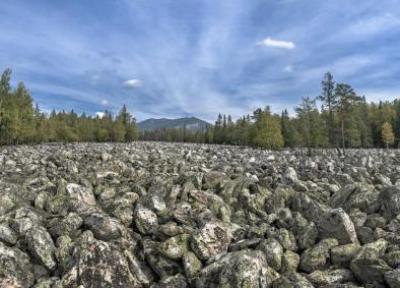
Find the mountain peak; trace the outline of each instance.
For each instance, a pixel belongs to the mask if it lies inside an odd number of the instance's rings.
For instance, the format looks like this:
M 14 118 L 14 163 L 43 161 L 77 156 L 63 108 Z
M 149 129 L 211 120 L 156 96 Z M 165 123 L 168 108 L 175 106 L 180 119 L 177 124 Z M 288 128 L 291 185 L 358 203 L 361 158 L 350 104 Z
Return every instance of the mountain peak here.
M 173 119 L 163 118 L 150 118 L 146 120 L 139 122 L 138 125 L 140 131 L 152 131 L 162 129 L 180 129 L 185 128 L 191 130 L 202 130 L 212 125 L 207 122 L 196 117 L 190 116 L 192 117 L 185 117 Z

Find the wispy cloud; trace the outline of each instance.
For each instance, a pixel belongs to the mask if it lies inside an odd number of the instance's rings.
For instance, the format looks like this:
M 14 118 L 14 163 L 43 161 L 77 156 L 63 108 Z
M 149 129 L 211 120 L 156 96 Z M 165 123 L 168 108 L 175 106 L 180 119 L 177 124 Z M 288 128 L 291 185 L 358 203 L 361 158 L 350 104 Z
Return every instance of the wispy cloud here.
M 331 71 L 338 82 L 349 82 L 358 91 L 365 91 L 375 95 L 389 95 L 394 97 L 400 91 L 398 57 L 400 46 L 399 10 L 397 0 L 368 0 L 356 2 L 341 0 L 331 2 L 315 0 L 304 1 L 284 0 L 280 1 L 244 0 L 222 1 L 156 1 L 102 1 L 94 6 L 91 1 L 37 1 L 5 0 L 0 10 L 0 68 L 11 67 L 14 72 L 14 79 L 23 80 L 31 90 L 35 101 L 44 109 L 72 109 L 93 114 L 106 108 L 115 114 L 124 103 L 139 120 L 149 117 L 176 117 L 192 115 L 212 121 L 220 111 L 238 117 L 260 106 L 270 105 L 277 112 L 284 107 L 294 107 L 303 96 L 315 96 L 319 94 L 321 78 L 326 71 Z M 87 13 L 94 9 L 97 13 Z
M 291 41 L 288 41 L 273 39 L 269 37 L 257 43 L 260 45 L 268 47 L 279 48 L 284 49 L 288 49 L 290 50 L 295 48 L 295 43 Z

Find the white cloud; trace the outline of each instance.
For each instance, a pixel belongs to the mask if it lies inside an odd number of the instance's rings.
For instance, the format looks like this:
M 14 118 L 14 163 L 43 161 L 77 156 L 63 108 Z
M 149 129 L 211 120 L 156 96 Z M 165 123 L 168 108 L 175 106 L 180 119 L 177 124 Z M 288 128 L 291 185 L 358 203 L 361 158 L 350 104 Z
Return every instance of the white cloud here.
M 101 104 L 105 106 L 108 105 L 109 102 L 107 101 L 109 100 L 103 99 L 101 100 Z
M 95 115 L 100 118 L 103 118 L 105 114 L 104 112 L 96 112 Z
M 132 88 L 141 87 L 142 85 L 142 81 L 138 79 L 130 79 L 126 81 L 123 84 L 124 86 L 128 88 Z
M 291 71 L 292 73 L 294 69 L 292 65 L 288 65 L 284 68 L 284 72 L 285 71 L 290 73 Z
M 295 47 L 295 46 L 294 42 L 289 41 L 277 40 L 269 37 L 259 42 L 258 44 L 263 46 L 276 48 L 287 49 L 294 49 Z

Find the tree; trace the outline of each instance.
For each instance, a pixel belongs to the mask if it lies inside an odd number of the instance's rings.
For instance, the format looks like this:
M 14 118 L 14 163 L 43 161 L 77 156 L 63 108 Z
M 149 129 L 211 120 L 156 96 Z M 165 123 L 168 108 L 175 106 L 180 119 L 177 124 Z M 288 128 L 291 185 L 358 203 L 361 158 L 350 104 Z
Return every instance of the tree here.
M 341 137 L 342 143 L 342 150 L 344 154 L 346 149 L 345 140 L 345 122 L 351 110 L 355 104 L 359 103 L 362 99 L 361 97 L 357 96 L 352 87 L 347 84 L 341 83 L 336 85 L 335 92 L 335 96 L 337 101 L 335 106 L 339 114 L 340 122 Z
M 295 109 L 297 114 L 304 145 L 307 147 L 309 156 L 312 152 L 312 148 L 320 147 L 325 145 L 327 141 L 326 136 L 324 132 L 325 130 L 322 123 L 318 110 L 316 107 L 315 100 L 313 100 L 308 97 L 302 99 L 302 103 Z
M 287 147 L 294 147 L 298 145 L 300 136 L 295 126 L 295 121 L 292 119 L 290 119 L 287 109 L 286 108 L 283 112 L 282 110 L 281 119 L 281 128 L 282 134 L 284 141 L 284 146 Z
M 322 92 L 319 98 L 323 103 L 323 110 L 327 108 L 328 115 L 327 124 L 328 128 L 329 142 L 330 145 L 337 145 L 337 141 L 335 140 L 334 129 L 334 116 L 335 108 L 337 104 L 337 96 L 335 92 L 335 83 L 333 79 L 333 75 L 329 72 L 327 72 L 324 77 L 321 83 L 322 87 Z
M 124 104 L 119 113 L 117 117 L 116 122 L 118 122 L 116 125 L 116 129 L 118 129 L 119 136 L 117 138 L 122 141 L 128 142 L 132 142 L 138 138 L 138 133 L 136 125 L 136 121 L 133 117 L 129 112 L 126 105 Z
M 281 131 L 280 121 L 279 116 L 277 118 L 272 116 L 269 107 L 266 107 L 264 111 L 260 112 L 259 110 L 256 110 L 257 119 L 254 125 L 254 130 L 253 134 L 254 136 L 253 140 L 253 144 L 258 147 L 269 149 L 279 149 L 283 147 L 284 143 Z
M 382 140 L 386 146 L 386 148 L 387 148 L 394 143 L 395 139 L 395 138 L 392 126 L 390 123 L 386 122 L 382 125 Z

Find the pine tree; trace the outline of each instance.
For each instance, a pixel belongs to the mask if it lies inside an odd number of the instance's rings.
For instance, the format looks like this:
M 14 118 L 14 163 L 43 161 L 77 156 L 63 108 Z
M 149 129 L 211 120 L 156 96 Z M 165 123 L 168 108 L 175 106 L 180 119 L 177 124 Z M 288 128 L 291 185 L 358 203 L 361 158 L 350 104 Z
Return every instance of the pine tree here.
M 315 100 L 313 100 L 308 97 L 302 99 L 302 103 L 296 108 L 296 112 L 298 117 L 300 128 L 304 144 L 308 148 L 308 153 L 310 156 L 312 152 L 312 148 L 323 147 L 328 143 L 328 139 L 325 133 L 324 125 L 317 108 L 316 107 Z
M 335 83 L 333 79 L 333 75 L 328 71 L 324 76 L 324 78 L 321 83 L 322 87 L 322 92 L 319 98 L 323 103 L 323 109 L 326 109 L 328 113 L 327 118 L 327 125 L 328 129 L 329 141 L 330 145 L 338 145 L 334 134 L 335 112 L 335 108 L 337 104 L 337 96 L 335 92 Z
M 390 123 L 386 122 L 382 125 L 382 139 L 387 148 L 394 143 L 395 139 L 395 138 L 392 126 Z
M 300 136 L 297 130 L 294 126 L 294 121 L 290 119 L 287 109 L 286 109 L 282 111 L 281 118 L 281 128 L 282 134 L 284 141 L 284 146 L 287 147 L 294 147 L 298 145 Z
M 354 105 L 360 102 L 362 99 L 361 97 L 357 96 L 352 87 L 347 84 L 341 83 L 336 85 L 335 92 L 335 96 L 337 99 L 336 108 L 339 114 L 342 145 L 342 150 L 345 154 L 346 143 L 345 134 L 345 123 L 350 112 Z

